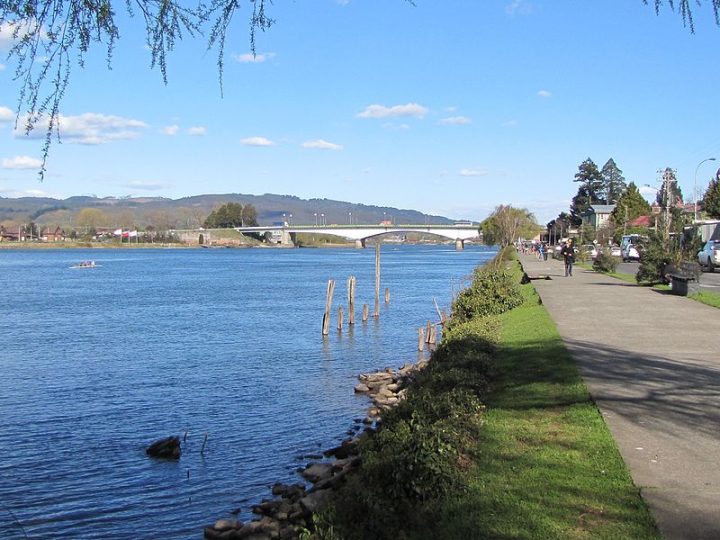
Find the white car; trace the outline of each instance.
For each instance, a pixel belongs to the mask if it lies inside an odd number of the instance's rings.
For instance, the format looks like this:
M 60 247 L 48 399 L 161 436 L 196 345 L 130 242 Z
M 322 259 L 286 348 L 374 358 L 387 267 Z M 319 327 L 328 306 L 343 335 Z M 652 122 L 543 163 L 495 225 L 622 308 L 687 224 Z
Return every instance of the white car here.
M 621 252 L 623 262 L 634 261 L 640 261 L 640 251 L 638 247 L 634 244 L 628 244 Z
M 720 240 L 709 240 L 697 254 L 698 262 L 701 266 L 706 268 L 708 272 L 714 272 L 715 267 L 720 265 Z

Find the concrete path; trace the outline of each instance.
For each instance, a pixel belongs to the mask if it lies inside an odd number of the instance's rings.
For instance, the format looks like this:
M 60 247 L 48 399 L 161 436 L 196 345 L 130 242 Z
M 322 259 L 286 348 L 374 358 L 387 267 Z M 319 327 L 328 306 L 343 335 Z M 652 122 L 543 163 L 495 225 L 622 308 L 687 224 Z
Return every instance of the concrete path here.
M 521 254 L 520 259 L 529 276 L 548 275 L 551 279 L 533 281 L 563 340 L 577 362 L 586 383 L 605 419 L 636 484 L 647 502 L 664 537 L 668 539 L 720 539 L 720 310 L 688 299 L 625 283 L 603 275 L 576 267 L 572 277 L 564 277 L 563 263 L 557 260 L 539 261 L 533 256 Z

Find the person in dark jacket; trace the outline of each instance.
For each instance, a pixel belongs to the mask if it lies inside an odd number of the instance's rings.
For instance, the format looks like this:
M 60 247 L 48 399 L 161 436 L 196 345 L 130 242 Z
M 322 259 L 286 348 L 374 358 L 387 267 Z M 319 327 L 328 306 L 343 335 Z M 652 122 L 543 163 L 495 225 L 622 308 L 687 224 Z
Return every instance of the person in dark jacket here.
M 575 259 L 575 251 L 573 246 L 571 240 L 568 239 L 565 244 L 562 248 L 560 253 L 564 260 L 565 266 L 565 276 L 572 276 L 572 267 L 574 263 Z

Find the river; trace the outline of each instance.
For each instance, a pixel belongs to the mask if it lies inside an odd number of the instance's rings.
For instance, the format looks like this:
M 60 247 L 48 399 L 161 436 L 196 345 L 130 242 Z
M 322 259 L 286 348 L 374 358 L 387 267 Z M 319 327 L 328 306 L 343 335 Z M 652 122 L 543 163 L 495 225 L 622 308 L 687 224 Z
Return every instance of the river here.
M 475 245 L 457 253 L 453 246 L 384 244 L 382 250 L 382 290 L 390 288 L 391 303 L 381 302 L 380 318 L 360 323 L 360 306 L 374 303 L 374 249 L 182 249 L 0 250 L 2 332 L 0 336 L 0 538 L 67 539 L 202 538 L 202 527 L 238 509 L 246 519 L 251 505 L 270 495 L 269 488 L 275 481 L 300 482 L 296 469 L 311 460 L 310 456 L 339 443 L 368 406 L 367 398 L 352 393 L 359 373 L 418 360 L 417 328 L 437 318 L 433 298 L 445 309 L 475 267 L 488 261 L 495 252 Z M 181 459 L 176 462 L 148 459 L 143 450 L 153 440 L 175 434 L 186 437 Z M 346 305 L 346 279 L 357 276 L 357 325 L 340 333 L 334 328 L 337 305 Z M 323 339 L 320 330 L 328 278 L 337 280 L 330 335 Z M 84 259 L 95 259 L 97 268 L 69 268 Z

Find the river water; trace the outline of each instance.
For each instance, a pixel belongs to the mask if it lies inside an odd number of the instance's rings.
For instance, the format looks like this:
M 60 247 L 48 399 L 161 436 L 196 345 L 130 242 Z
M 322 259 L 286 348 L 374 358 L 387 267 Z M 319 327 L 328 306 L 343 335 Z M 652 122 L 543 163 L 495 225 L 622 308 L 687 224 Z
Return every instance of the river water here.
M 381 317 L 360 323 L 360 305 L 374 305 L 374 249 L 18 250 L 0 251 L 0 315 L 0 538 L 164 538 L 171 539 L 202 538 L 202 527 L 237 510 L 246 519 L 251 505 L 270 495 L 269 488 L 275 481 L 299 482 L 296 469 L 346 437 L 354 419 L 364 417 L 368 399 L 352 393 L 358 373 L 418 360 L 417 328 L 437 318 L 433 298 L 445 309 L 474 267 L 485 263 L 495 252 L 475 246 L 458 253 L 450 246 L 413 246 L 385 244 L 382 250 L 382 289 L 391 288 L 391 303 L 381 302 Z M 186 436 L 180 461 L 174 462 L 149 459 L 143 449 L 153 440 L 174 434 Z M 335 321 L 336 307 L 346 304 L 346 282 L 349 275 L 357 276 L 357 325 L 338 333 Z M 328 278 L 337 280 L 330 336 L 323 339 L 320 330 Z M 94 259 L 99 267 L 86 269 L 69 268 L 83 259 Z

